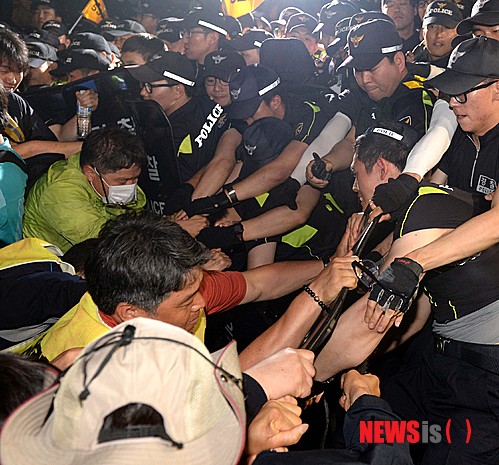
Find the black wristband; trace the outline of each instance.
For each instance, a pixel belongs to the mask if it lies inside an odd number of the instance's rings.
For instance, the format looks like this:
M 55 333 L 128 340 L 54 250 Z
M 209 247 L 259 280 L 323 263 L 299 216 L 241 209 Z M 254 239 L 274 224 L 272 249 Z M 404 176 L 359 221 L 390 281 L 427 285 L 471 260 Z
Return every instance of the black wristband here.
M 228 184 L 224 186 L 223 189 L 229 199 L 231 204 L 235 204 L 239 203 L 237 196 L 232 184 Z
M 314 300 L 319 306 L 322 310 L 328 313 L 331 313 L 331 308 L 324 303 L 315 292 L 310 289 L 306 284 L 304 287 L 303 285 L 303 290 L 314 299 Z
M 424 271 L 421 265 L 417 262 L 409 258 L 405 257 L 400 257 L 402 258 L 397 258 L 393 261 L 392 265 L 396 263 L 401 265 L 413 272 L 415 276 L 419 279 L 419 278 Z

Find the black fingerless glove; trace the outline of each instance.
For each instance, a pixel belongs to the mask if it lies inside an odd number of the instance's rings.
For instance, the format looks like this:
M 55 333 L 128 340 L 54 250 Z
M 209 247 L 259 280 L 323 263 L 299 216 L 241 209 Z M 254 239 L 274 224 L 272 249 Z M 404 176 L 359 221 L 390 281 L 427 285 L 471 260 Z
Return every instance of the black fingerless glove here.
M 384 213 L 392 213 L 404 206 L 415 196 L 418 190 L 419 183 L 413 176 L 406 174 L 402 174 L 396 179 L 391 178 L 386 184 L 378 185 L 372 199 L 375 205 L 380 207 Z
M 202 230 L 196 238 L 198 240 L 204 244 L 209 248 L 223 248 L 238 244 L 243 242 L 243 235 L 244 229 L 242 223 L 236 223 L 227 227 L 209 227 Z
M 374 284 L 370 293 L 369 300 L 373 300 L 386 310 L 387 309 L 403 312 L 407 311 L 413 299 L 417 292 L 420 277 L 423 273 L 423 268 L 418 263 L 411 259 L 403 257 L 404 258 L 396 258 L 381 274 L 378 282 Z

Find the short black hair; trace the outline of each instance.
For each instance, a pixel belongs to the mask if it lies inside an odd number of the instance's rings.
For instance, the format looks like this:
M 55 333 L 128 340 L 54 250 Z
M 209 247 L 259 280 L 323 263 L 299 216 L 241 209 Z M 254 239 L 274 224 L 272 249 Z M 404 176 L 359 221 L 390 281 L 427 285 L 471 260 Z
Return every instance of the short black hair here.
M 98 243 L 98 238 L 91 238 L 84 241 L 74 245 L 68 250 L 64 254 L 62 257 L 62 261 L 71 264 L 74 268 L 76 273 L 84 275 L 85 269 L 85 264 L 88 259 L 92 251 Z
M 355 153 L 359 161 L 363 163 L 367 172 L 370 172 L 379 158 L 382 158 L 392 163 L 402 172 L 405 167 L 408 155 L 413 145 L 415 144 L 419 137 L 418 133 L 411 127 L 401 122 L 391 122 L 384 121 L 376 124 L 356 139 L 355 148 Z M 381 133 L 371 131 L 374 127 L 378 128 L 382 128 L 404 136 L 404 142 L 398 140 Z
M 0 64 L 6 65 L 11 70 L 25 73 L 29 68 L 29 63 L 28 50 L 26 44 L 18 34 L 7 29 L 0 30 Z
M 12 411 L 13 411 L 26 400 L 47 388 L 50 380 L 47 372 L 53 369 L 47 364 L 40 361 L 36 361 L 16 354 L 5 352 L 0 352 L 0 385 L 3 387 L 0 391 L 0 427 Z M 55 381 L 56 374 L 54 373 L 53 377 Z M 54 367 L 53 371 L 58 371 Z
M 111 316 L 119 303 L 124 302 L 142 309 L 148 313 L 154 315 L 159 304 L 168 297 L 170 293 L 183 289 L 192 276 L 193 269 L 206 263 L 210 258 L 210 251 L 202 244 L 192 237 L 175 222 L 149 212 L 123 214 L 105 224 L 99 235 L 99 240 L 86 263 L 85 272 L 89 293 L 100 310 Z
M 8 112 L 8 94 L 4 87 L 0 81 L 0 133 L 4 132 L 9 123 Z
M 83 143 L 80 156 L 80 166 L 90 165 L 98 170 L 100 174 L 111 173 L 137 165 L 142 168 L 146 166 L 147 158 L 143 144 L 139 137 L 123 129 L 115 128 L 106 128 L 92 131 Z
M 121 54 L 128 52 L 135 52 L 139 54 L 147 61 L 153 56 L 166 50 L 164 42 L 160 39 L 148 33 L 142 33 L 129 37 L 123 44 Z

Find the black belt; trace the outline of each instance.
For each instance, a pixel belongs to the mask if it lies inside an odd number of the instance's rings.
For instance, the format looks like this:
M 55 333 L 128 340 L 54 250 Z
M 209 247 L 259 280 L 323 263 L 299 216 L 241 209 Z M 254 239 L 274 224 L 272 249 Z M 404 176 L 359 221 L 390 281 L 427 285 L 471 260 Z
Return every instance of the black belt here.
M 437 354 L 458 359 L 485 370 L 499 375 L 499 345 L 491 344 L 478 344 L 458 341 L 442 337 L 438 335 L 434 334 L 435 350 Z

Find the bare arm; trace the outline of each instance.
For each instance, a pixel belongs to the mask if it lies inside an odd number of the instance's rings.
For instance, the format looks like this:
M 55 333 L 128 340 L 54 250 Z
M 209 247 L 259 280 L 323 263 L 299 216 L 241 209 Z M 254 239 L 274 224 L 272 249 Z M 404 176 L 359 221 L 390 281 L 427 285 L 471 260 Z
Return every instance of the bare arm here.
M 341 317 L 330 341 L 316 359 L 317 379 L 322 380 L 327 379 L 339 372 L 358 365 L 368 357 L 377 346 L 388 330 L 395 322 L 393 318 L 393 312 L 389 310 L 381 316 L 377 315 L 376 324 L 372 325 L 371 330 L 366 321 L 366 314 L 368 294 L 366 294 L 343 313 Z M 410 233 L 396 240 L 393 244 L 384 266 L 388 266 L 395 258 L 402 256 L 422 245 L 427 243 L 444 234 L 448 230 L 434 229 L 429 229 Z M 410 311 L 415 311 L 412 307 Z
M 292 210 L 286 206 L 281 206 L 268 211 L 254 218 L 242 222 L 244 228 L 243 237 L 245 241 L 262 238 L 284 233 L 293 229 L 305 223 L 318 202 L 320 195 L 319 191 L 305 184 L 299 189 L 296 200 L 297 206 L 297 210 Z
M 206 167 L 203 175 L 199 181 L 192 196 L 193 199 L 210 196 L 218 192 L 225 183 L 234 168 L 236 164 L 235 152 L 242 139 L 241 134 L 232 127 L 222 135 L 216 149 L 214 157 Z
M 254 197 L 267 192 L 287 180 L 295 168 L 308 145 L 300 141 L 292 140 L 285 148 L 278 157 L 233 186 L 237 196 L 240 201 Z
M 50 141 L 32 140 L 17 144 L 13 144 L 13 148 L 25 159 L 29 158 L 36 155 L 44 153 L 62 153 L 67 158 L 81 150 L 82 142 L 66 142 Z
M 282 296 L 294 291 L 303 285 L 313 280 L 324 268 L 323 260 L 308 260 L 304 261 L 288 261 L 275 263 L 254 268 L 243 272 L 247 286 L 246 294 L 241 304 L 257 301 L 271 300 Z
M 438 267 L 473 255 L 499 242 L 499 205 L 493 203 L 493 209 L 471 219 L 444 236 L 427 245 L 409 253 L 406 256 L 416 261 L 427 271 Z
M 273 325 L 248 346 L 240 355 L 240 362 L 243 370 L 255 364 L 265 358 L 286 347 L 298 347 L 307 332 L 321 312 L 321 309 L 313 298 L 303 291 L 292 302 L 283 316 Z M 354 257 L 335 258 L 316 278 L 309 286 L 327 306 L 335 299 L 343 287 L 352 288 L 356 286 L 357 280 L 351 266 Z

